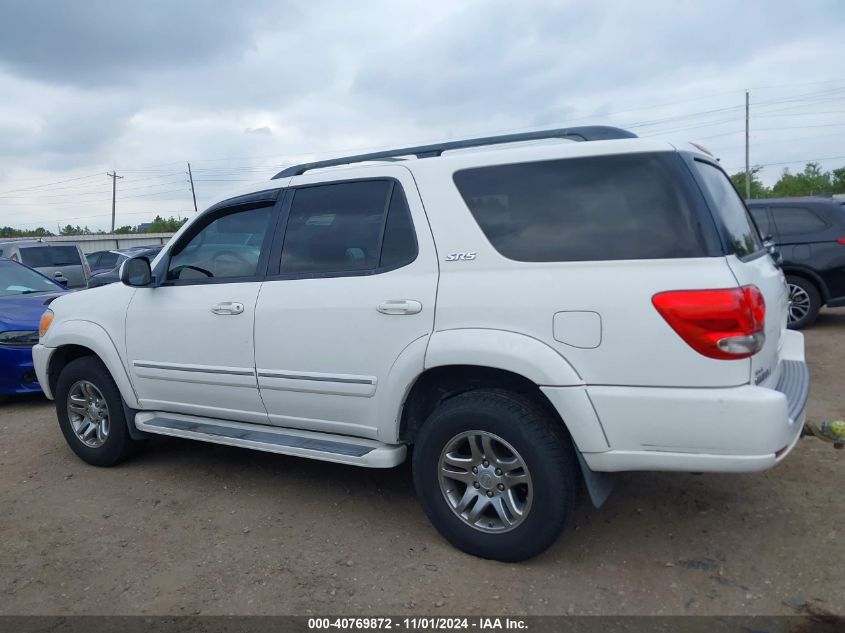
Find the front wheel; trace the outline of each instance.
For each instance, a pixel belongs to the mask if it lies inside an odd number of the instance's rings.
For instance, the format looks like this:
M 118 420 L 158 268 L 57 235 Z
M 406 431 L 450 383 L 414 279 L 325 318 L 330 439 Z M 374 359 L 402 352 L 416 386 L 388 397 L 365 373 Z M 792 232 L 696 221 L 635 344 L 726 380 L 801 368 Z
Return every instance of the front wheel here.
M 575 504 L 577 473 L 574 455 L 569 439 L 559 422 L 531 400 L 518 394 L 499 390 L 479 390 L 458 395 L 438 407 L 423 425 L 414 448 L 413 469 L 415 487 L 427 515 L 433 524 L 450 543 L 468 553 L 485 558 L 513 562 L 525 560 L 542 552 L 556 540 Z
M 137 443 L 129 436 L 121 395 L 108 370 L 98 359 L 92 356 L 86 356 L 72 361 L 61 371 L 55 390 L 56 409 L 60 427 L 67 442 L 76 455 L 89 464 L 100 466 L 112 466 L 124 461 L 132 452 Z

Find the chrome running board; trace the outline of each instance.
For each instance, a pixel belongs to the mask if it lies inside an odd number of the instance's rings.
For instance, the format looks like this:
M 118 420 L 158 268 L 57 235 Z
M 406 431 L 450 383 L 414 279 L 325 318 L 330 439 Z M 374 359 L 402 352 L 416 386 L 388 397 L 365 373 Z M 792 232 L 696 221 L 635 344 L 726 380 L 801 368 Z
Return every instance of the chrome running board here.
M 390 445 L 371 440 L 256 424 L 244 423 L 162 412 L 138 412 L 135 417 L 135 426 L 140 430 L 148 433 L 172 436 L 269 452 L 373 468 L 391 468 L 403 462 L 407 451 L 405 445 Z

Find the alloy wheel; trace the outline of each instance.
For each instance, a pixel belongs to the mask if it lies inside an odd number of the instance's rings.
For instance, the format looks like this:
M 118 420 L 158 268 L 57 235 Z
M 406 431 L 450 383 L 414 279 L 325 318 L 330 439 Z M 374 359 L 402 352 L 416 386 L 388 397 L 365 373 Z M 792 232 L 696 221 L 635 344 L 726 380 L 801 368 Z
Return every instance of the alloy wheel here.
M 73 384 L 68 393 L 67 406 L 68 417 L 72 428 L 76 436 L 82 443 L 91 448 L 99 448 L 105 443 L 109 432 L 109 413 L 108 406 L 103 395 L 96 385 L 86 380 L 80 380 Z
M 485 431 L 476 430 L 460 433 L 449 441 L 441 454 L 439 462 L 439 480 L 441 491 L 453 512 L 465 523 L 476 529 L 486 532 L 505 532 L 517 527 L 526 519 L 532 504 L 533 488 L 530 474 L 523 458 L 510 444 L 500 437 Z
M 797 285 L 793 284 L 789 284 L 789 323 L 792 324 L 804 319 L 809 313 L 811 305 L 811 301 L 809 295 L 804 289 Z

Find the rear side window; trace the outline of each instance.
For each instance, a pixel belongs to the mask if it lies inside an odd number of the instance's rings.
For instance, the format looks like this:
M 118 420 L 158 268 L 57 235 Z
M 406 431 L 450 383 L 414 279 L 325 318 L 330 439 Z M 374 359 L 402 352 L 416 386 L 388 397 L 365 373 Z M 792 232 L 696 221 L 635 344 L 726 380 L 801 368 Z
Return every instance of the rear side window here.
M 98 266 L 103 267 L 114 268 L 117 264 L 119 259 L 119 255 L 117 253 L 107 252 L 102 254 L 98 262 Z
M 825 221 L 808 208 L 798 207 L 772 207 L 772 212 L 775 223 L 781 236 L 789 236 L 820 232 L 826 229 L 827 225 Z
M 514 260 L 532 262 L 680 258 L 705 256 L 705 247 L 696 216 L 682 187 L 677 156 L 665 152 L 567 159 L 476 168 L 456 172 L 454 178 L 457 188 L 487 238 L 500 254 Z
M 340 273 L 373 270 L 379 268 L 395 268 L 409 263 L 417 257 L 417 244 L 406 200 L 400 185 L 388 180 L 374 180 L 303 187 L 296 190 L 292 202 L 282 250 L 280 272 L 286 274 Z
M 773 232 L 767 209 L 764 207 L 759 207 L 751 206 L 749 210 L 759 230 L 760 234 L 764 237 L 773 235 Z
M 21 248 L 21 253 L 22 263 L 34 268 L 43 267 L 54 267 L 76 265 L 81 265 L 81 261 L 78 250 L 75 246 L 46 246 L 40 247 Z
M 718 168 L 708 163 L 696 160 L 695 165 L 713 201 L 713 211 L 720 219 L 730 241 L 731 249 L 738 257 L 743 257 L 757 252 L 762 249 L 762 243 L 759 235 L 749 215 L 742 199 L 736 191 L 728 177 Z

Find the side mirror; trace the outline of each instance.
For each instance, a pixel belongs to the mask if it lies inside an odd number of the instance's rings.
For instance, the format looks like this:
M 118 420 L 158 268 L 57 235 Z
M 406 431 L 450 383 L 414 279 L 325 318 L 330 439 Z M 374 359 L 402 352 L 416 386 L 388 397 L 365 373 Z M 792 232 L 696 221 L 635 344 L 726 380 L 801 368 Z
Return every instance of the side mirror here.
M 152 273 L 149 258 L 142 256 L 127 259 L 120 268 L 120 279 L 123 284 L 133 287 L 147 287 L 151 285 L 152 281 Z

